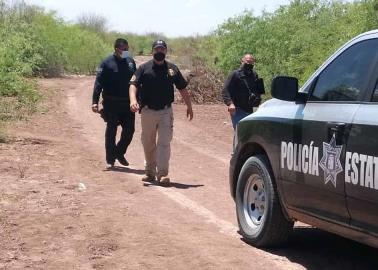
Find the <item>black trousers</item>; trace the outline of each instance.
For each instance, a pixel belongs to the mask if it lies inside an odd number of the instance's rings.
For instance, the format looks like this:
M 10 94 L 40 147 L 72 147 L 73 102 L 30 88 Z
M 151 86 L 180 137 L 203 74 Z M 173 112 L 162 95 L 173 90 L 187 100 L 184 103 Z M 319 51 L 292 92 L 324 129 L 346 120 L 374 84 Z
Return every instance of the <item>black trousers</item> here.
M 105 139 L 106 159 L 106 163 L 110 164 L 114 163 L 116 158 L 124 156 L 130 143 L 131 143 L 135 129 L 135 114 L 130 111 L 120 112 L 116 112 L 105 110 L 106 124 Z M 119 141 L 116 144 L 116 137 L 117 131 L 119 124 L 122 129 Z

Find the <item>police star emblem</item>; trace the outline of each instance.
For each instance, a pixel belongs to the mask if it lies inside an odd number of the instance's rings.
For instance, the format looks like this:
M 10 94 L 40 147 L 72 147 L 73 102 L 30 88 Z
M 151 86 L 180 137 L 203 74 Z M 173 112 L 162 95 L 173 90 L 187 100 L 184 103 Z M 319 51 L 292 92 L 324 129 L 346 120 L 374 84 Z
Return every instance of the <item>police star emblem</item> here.
M 169 76 L 173 77 L 175 74 L 174 70 L 173 69 L 169 69 L 168 72 Z
M 336 145 L 336 138 L 334 133 L 329 144 L 324 142 L 323 143 L 323 156 L 319 164 L 319 165 L 322 169 L 324 171 L 324 175 L 325 183 L 326 185 L 329 181 L 330 182 L 336 187 L 336 183 L 337 177 L 338 174 L 343 171 L 342 165 L 340 161 L 340 157 L 342 150 L 343 146 L 341 145 Z

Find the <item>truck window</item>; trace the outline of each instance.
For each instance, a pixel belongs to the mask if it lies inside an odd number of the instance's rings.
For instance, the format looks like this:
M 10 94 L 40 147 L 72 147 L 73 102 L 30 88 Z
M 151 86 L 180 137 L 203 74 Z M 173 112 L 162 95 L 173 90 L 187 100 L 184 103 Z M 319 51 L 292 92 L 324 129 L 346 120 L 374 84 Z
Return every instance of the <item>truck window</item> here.
M 343 52 L 331 63 L 323 70 L 318 79 L 313 92 L 310 98 L 313 101 L 357 101 L 361 92 L 365 91 L 371 69 L 376 65 L 378 54 L 378 39 L 369 39 L 355 44 Z

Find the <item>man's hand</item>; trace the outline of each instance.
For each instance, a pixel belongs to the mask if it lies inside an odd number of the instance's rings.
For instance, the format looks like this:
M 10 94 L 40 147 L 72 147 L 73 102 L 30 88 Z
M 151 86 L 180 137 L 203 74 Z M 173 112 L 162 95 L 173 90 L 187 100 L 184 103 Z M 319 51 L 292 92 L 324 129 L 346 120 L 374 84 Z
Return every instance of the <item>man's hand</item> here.
M 190 122 L 193 118 L 193 114 L 194 116 L 193 111 L 191 106 L 189 107 L 187 107 L 187 117 L 189 120 Z
M 236 109 L 234 104 L 232 102 L 228 107 L 228 112 L 232 115 L 235 113 Z
M 185 89 L 183 89 L 179 91 L 179 92 L 183 99 L 187 107 L 187 117 L 189 120 L 190 122 L 193 118 L 193 111 L 190 96 L 189 92 Z
M 92 107 L 91 106 L 93 112 L 95 113 L 99 113 L 98 104 L 93 104 Z
M 133 101 L 135 102 L 131 102 L 130 105 L 130 110 L 135 113 L 136 112 L 138 112 L 140 108 L 139 104 L 137 103 L 139 102 Z
M 135 85 L 131 84 L 129 88 L 130 107 L 130 110 L 135 113 L 139 111 L 140 107 L 136 97 L 138 89 L 137 88 Z M 135 78 L 135 74 L 132 79 L 133 80 L 134 76 Z

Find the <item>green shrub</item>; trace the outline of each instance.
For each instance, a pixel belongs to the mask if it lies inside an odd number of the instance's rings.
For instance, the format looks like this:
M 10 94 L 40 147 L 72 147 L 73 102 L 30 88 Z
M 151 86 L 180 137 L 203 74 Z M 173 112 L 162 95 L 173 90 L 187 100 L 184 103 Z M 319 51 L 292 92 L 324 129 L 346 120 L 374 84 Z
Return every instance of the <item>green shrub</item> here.
M 247 11 L 238 16 L 231 18 L 218 27 L 214 34 L 202 40 L 197 55 L 208 65 L 212 65 L 211 58 L 216 59 L 215 67 L 226 74 L 240 65 L 240 58 L 247 52 L 253 53 L 256 57 L 256 69 L 260 76 L 265 79 L 267 89 L 269 89 L 273 76 L 285 74 L 297 77 L 302 84 L 332 52 L 348 40 L 359 33 L 378 28 L 378 0 L 368 0 L 351 2 L 319 0 L 295 0 L 286 6 L 282 6 L 273 13 L 264 13 L 260 16 L 254 16 L 252 12 Z
M 40 97 L 37 91 L 35 82 L 30 78 L 34 76 L 59 76 L 65 73 L 93 74 L 100 60 L 109 53 L 111 48 L 107 42 L 98 34 L 67 23 L 56 17 L 55 13 L 48 13 L 36 6 L 28 5 L 21 1 L 8 5 L 6 1 L 0 0 L 0 52 L 0 122 L 5 121 L 24 118 L 36 110 L 36 103 Z

